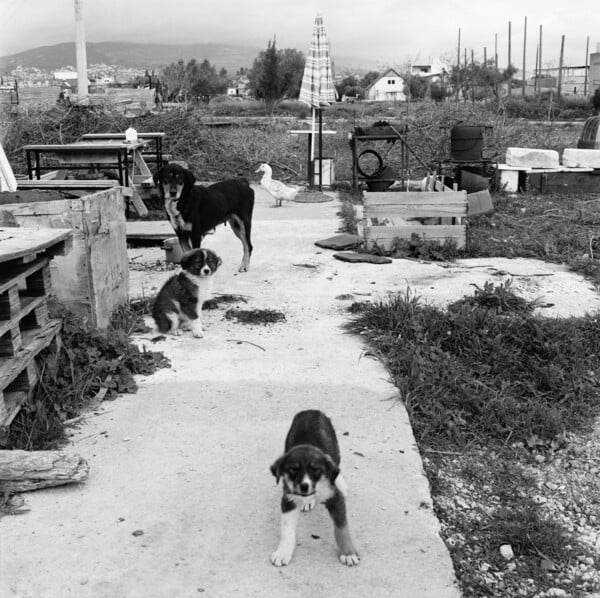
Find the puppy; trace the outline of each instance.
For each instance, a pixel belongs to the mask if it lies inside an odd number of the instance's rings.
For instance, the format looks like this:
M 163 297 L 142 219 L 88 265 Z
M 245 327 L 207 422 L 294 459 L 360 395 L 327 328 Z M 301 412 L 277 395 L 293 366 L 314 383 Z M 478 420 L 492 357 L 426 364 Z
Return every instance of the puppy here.
M 202 304 L 211 297 L 213 275 L 221 264 L 221 260 L 213 251 L 206 249 L 195 249 L 184 254 L 181 259 L 181 272 L 169 278 L 159 292 L 153 306 L 152 314 L 158 330 L 163 333 L 170 332 L 175 335 L 180 335 L 182 330 L 192 330 L 194 337 L 203 337 L 203 331 L 201 317 Z
M 335 538 L 337 543 L 339 558 L 342 563 L 349 566 L 359 565 L 360 557 L 352 542 L 346 516 L 345 496 L 347 488 L 340 474 L 340 451 L 334 428 L 329 418 L 319 410 L 309 410 L 296 413 L 285 441 L 285 453 L 271 465 L 271 471 L 278 483 L 283 478 L 283 494 L 281 502 L 281 537 L 279 545 L 271 557 L 272 565 L 283 566 L 290 563 L 296 543 L 296 532 L 299 510 L 310 511 L 316 502 L 324 503 L 333 521 Z
M 164 202 L 164 209 L 184 251 L 200 247 L 203 238 L 220 224 L 229 222 L 233 232 L 241 241 L 243 248 L 243 257 L 239 272 L 248 271 L 252 251 L 251 234 L 252 216 L 254 204 L 254 191 L 245 179 L 230 179 L 216 183 L 207 187 L 195 184 L 195 175 L 190 171 L 175 163 L 169 163 L 154 174 L 153 179 Z

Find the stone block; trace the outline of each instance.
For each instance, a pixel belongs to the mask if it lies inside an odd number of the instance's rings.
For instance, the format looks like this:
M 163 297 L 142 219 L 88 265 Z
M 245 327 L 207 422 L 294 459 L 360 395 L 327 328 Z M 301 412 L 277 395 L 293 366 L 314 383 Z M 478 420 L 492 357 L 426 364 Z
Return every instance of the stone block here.
M 562 160 L 563 166 L 571 168 L 600 168 L 600 149 L 590 149 L 566 148 L 563 152 Z
M 534 168 L 559 168 L 560 164 L 558 151 L 550 150 L 531 148 L 522 148 L 508 147 L 506 155 L 506 164 L 513 167 Z

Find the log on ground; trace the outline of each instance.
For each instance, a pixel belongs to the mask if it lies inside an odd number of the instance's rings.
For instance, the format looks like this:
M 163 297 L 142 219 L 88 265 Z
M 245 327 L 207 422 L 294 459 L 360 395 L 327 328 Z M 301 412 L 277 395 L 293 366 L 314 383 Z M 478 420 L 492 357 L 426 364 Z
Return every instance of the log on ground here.
M 89 468 L 87 461 L 77 454 L 71 454 L 60 451 L 35 451 L 31 452 L 19 450 L 0 450 L 0 492 L 14 493 L 84 481 L 88 478 Z

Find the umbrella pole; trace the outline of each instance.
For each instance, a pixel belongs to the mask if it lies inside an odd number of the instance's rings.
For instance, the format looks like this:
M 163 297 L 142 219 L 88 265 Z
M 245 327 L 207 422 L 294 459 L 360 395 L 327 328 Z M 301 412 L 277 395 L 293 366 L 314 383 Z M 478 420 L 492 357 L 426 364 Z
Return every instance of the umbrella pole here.
M 322 159 L 322 150 L 323 142 L 322 144 L 323 139 L 322 130 L 322 109 L 319 109 L 319 191 L 322 191 L 323 166 Z
M 312 187 L 314 186 L 314 168 L 315 146 L 315 138 L 316 128 L 315 130 L 316 109 L 312 106 L 312 119 L 311 132 L 310 139 L 311 137 L 310 157 L 309 180 L 309 186 Z

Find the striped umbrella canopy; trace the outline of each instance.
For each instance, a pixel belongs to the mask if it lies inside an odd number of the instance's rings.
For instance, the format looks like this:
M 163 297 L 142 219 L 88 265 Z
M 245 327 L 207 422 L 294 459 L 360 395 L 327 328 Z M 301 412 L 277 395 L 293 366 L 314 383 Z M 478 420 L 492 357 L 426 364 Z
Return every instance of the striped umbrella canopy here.
M 334 86 L 328 39 L 323 22 L 322 14 L 318 14 L 315 20 L 310 47 L 306 60 L 299 98 L 300 101 L 305 103 L 316 109 L 327 106 L 336 100 L 336 91 Z
M 322 108 L 328 106 L 338 98 L 333 81 L 333 75 L 328 41 L 321 13 L 317 14 L 313 28 L 312 39 L 306 61 L 299 97 L 299 101 L 307 104 L 312 107 L 312 129 L 310 153 L 309 181 L 312 185 L 312 173 L 315 153 L 314 144 L 316 133 L 316 114 L 319 113 L 319 128 L 318 132 L 319 138 L 319 190 L 322 186 Z

